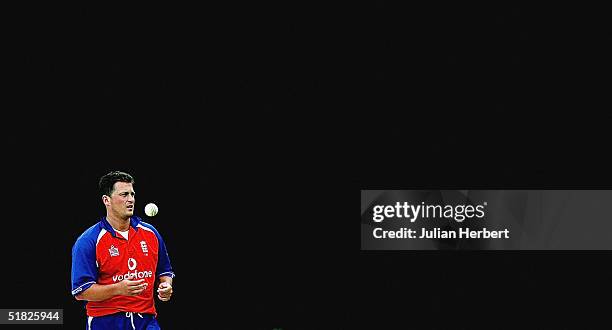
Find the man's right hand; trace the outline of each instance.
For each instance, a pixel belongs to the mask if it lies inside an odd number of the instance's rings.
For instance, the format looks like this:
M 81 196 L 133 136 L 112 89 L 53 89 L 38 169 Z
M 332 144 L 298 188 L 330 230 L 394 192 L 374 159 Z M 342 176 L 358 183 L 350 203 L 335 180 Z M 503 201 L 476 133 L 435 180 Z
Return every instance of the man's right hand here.
M 131 280 L 125 279 L 118 283 L 117 284 L 117 291 L 118 295 L 135 296 L 140 294 L 147 288 L 147 284 L 144 279 L 136 280 Z

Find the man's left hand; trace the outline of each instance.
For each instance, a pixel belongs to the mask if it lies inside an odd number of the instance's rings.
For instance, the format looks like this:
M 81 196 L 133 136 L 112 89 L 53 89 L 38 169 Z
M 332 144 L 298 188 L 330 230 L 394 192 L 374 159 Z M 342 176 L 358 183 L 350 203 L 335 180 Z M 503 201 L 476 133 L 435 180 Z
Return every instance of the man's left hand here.
M 169 283 L 163 282 L 162 281 L 159 285 L 157 292 L 158 292 L 158 298 L 162 301 L 166 301 L 170 300 L 173 290 L 172 292 L 172 287 Z

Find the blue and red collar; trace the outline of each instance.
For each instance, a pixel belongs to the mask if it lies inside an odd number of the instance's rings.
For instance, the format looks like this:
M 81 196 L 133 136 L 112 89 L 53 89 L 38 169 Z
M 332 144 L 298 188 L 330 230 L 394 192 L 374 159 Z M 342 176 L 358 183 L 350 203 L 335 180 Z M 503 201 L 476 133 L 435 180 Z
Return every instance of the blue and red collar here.
M 100 223 L 102 227 L 103 228 L 109 232 L 110 232 L 113 237 L 116 237 L 115 229 L 111 226 L 109 222 L 106 218 L 106 216 L 102 216 L 101 219 Z M 132 216 L 130 219 L 130 226 L 134 228 L 134 230 L 138 231 L 138 225 L 140 224 L 141 220 L 140 218 L 136 216 Z

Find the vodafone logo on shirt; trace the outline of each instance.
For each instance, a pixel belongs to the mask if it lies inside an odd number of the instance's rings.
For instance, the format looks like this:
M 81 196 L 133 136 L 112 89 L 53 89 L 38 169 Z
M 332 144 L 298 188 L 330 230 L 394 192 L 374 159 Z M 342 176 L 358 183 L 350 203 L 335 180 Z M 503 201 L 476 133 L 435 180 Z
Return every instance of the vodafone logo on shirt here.
M 153 276 L 152 271 L 145 270 L 143 271 L 139 271 L 136 269 L 137 263 L 134 258 L 129 258 L 127 263 L 129 271 L 124 274 L 116 275 L 113 276 L 113 282 L 121 281 L 125 279 L 129 279 L 132 280 L 136 279 L 149 278 Z

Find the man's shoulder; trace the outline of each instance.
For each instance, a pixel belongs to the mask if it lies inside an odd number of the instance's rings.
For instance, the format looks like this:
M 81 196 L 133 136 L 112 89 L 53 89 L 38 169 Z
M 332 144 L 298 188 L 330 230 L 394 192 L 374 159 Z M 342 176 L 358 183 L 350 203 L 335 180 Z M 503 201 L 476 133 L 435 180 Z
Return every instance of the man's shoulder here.
M 79 236 L 76 241 L 76 242 L 91 241 L 96 242 L 99 235 L 103 228 L 100 223 L 101 222 L 97 222 L 91 226 L 83 232 Z
M 159 235 L 159 233 L 155 227 L 153 225 L 143 221 L 140 218 L 139 225 L 139 226 L 143 226 L 140 228 L 144 228 L 146 230 L 152 231 L 157 235 Z

